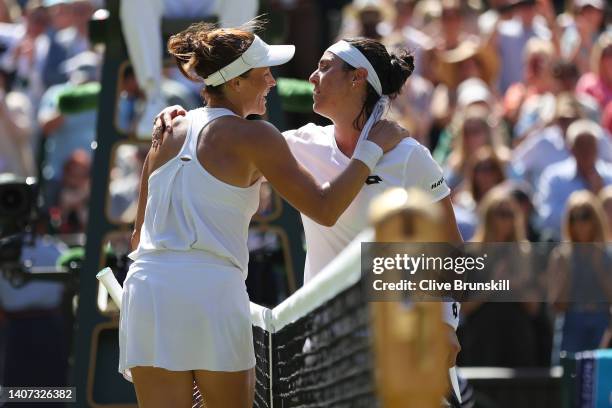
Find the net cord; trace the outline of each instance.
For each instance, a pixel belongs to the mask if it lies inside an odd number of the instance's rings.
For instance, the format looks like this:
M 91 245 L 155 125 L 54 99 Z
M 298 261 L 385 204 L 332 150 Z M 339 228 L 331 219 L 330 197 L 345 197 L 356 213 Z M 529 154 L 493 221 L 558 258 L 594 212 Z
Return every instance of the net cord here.
M 359 234 L 336 258 L 306 285 L 298 289 L 295 293 L 272 310 L 270 324 L 274 332 L 278 332 L 289 324 L 296 321 L 301 317 L 311 312 L 360 280 L 361 276 L 361 242 L 373 242 L 374 234 L 373 230 L 369 229 Z

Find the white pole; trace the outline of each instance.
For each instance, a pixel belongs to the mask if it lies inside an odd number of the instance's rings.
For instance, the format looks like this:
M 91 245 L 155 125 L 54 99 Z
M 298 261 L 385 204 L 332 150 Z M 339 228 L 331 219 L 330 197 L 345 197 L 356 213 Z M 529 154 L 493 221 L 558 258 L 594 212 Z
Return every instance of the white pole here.
M 122 297 L 123 289 L 119 284 L 110 268 L 106 267 L 97 274 L 96 277 L 104 286 L 119 309 L 121 311 L 122 301 Z

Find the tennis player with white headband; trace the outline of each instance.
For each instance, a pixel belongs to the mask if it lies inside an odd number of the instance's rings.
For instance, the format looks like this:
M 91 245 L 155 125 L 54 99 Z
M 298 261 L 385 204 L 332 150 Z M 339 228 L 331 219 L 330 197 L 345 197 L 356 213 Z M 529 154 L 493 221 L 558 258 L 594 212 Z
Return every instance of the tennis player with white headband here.
M 245 120 L 246 115 L 266 113 L 266 96 L 275 83 L 269 67 L 287 62 L 294 54 L 294 46 L 270 46 L 253 34 L 250 27 L 219 29 L 201 22 L 169 38 L 168 50 L 185 76 L 208 84 L 202 94 L 206 105 L 174 121 L 172 134 L 152 146 L 145 161 L 132 246 L 136 249 L 129 255 L 134 261 L 125 280 L 120 319 L 120 372 L 134 383 L 140 407 L 190 406 L 194 378 L 204 398 L 207 408 L 251 408 L 253 399 L 255 362 L 248 297 L 245 284 L 248 262 L 247 233 L 251 218 L 258 208 L 260 186 L 263 176 L 298 210 L 324 225 L 333 225 L 357 194 L 384 152 L 392 149 L 407 135 L 403 130 L 386 122 L 375 125 L 370 135 L 355 151 L 345 170 L 324 182 L 317 181 L 293 156 L 282 134 L 268 122 Z
M 318 182 L 323 183 L 341 174 L 345 170 L 367 134 L 368 128 L 383 114 L 388 101 L 397 95 L 414 69 L 414 58 L 404 50 L 390 54 L 382 44 L 370 39 L 359 38 L 343 40 L 329 47 L 320 60 L 317 68 L 309 78 L 314 87 L 313 111 L 333 121 L 331 126 L 318 126 L 311 123 L 295 130 L 290 130 L 283 133 L 291 151 L 300 163 L 309 170 Z M 439 201 L 451 223 L 451 234 L 455 241 L 461 241 L 450 199 L 450 190 L 444 181 L 442 171 L 432 157 L 428 149 L 411 138 L 406 138 L 392 150 L 386 153 L 374 168 L 353 202 L 331 227 L 322 224 L 306 213 L 302 213 L 307 251 L 304 278 L 306 284 L 346 247 L 367 225 L 369 206 L 373 198 L 390 187 L 419 188 L 429 193 L 432 201 Z M 448 325 L 452 353 L 449 357 L 449 366 L 453 366 L 459 347 L 455 332 L 459 319 L 458 315 L 459 305 L 455 303 L 446 303 L 443 319 Z M 163 134 L 158 126 L 155 138 L 160 140 L 171 135 L 172 118 L 187 114 L 179 105 L 165 109 L 159 116 L 167 131 Z

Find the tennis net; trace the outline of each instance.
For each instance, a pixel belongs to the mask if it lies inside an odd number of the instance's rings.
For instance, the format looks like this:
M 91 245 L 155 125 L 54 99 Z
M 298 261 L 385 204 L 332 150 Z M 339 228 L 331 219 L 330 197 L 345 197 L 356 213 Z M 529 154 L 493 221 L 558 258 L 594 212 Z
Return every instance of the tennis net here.
M 383 406 L 381 390 L 376 388 L 376 381 L 381 381 L 381 362 L 374 359 L 374 334 L 375 318 L 380 323 L 380 311 L 368 299 L 361 277 L 361 242 L 373 242 L 373 231 L 369 230 L 358 237 L 319 274 L 274 309 L 269 309 L 251 302 L 251 312 L 255 353 L 257 362 L 254 408 L 375 408 Z M 385 342 L 386 354 L 396 360 L 411 354 L 390 353 L 394 346 L 389 336 Z M 196 386 L 194 394 L 194 407 L 205 407 Z M 422 369 L 429 365 L 422 356 L 413 355 L 412 361 L 419 361 Z M 409 324 L 402 324 L 423 330 L 427 325 L 415 325 L 417 318 Z M 421 342 L 426 342 L 428 337 L 411 336 Z M 380 359 L 380 345 L 378 342 L 377 355 Z M 429 382 L 436 382 L 433 377 L 427 377 Z M 378 375 L 374 377 L 375 363 Z
M 354 242 L 320 274 L 274 309 L 267 309 L 255 304 L 251 304 L 256 361 L 256 391 L 254 408 L 281 407 L 286 408 L 361 407 L 374 408 L 381 405 L 376 397 L 373 361 L 373 340 L 370 334 L 370 318 L 369 305 L 360 281 L 360 241 L 369 241 L 371 237 L 364 236 Z

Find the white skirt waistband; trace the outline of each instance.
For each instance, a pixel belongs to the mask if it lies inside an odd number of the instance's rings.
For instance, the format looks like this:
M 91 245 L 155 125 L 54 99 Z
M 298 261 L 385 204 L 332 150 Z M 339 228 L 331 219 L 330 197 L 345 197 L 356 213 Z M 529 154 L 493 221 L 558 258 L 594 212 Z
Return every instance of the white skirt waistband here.
M 239 270 L 237 266 L 228 259 L 217 256 L 209 252 L 198 250 L 183 251 L 167 250 L 155 250 L 157 251 L 143 252 L 139 253 L 137 259 L 136 257 L 135 262 L 153 262 L 157 263 L 161 262 L 168 263 L 176 263 L 176 266 L 180 266 L 180 264 L 191 263 L 211 265 L 214 266 L 227 267 Z

